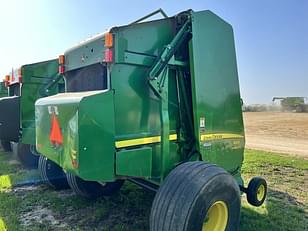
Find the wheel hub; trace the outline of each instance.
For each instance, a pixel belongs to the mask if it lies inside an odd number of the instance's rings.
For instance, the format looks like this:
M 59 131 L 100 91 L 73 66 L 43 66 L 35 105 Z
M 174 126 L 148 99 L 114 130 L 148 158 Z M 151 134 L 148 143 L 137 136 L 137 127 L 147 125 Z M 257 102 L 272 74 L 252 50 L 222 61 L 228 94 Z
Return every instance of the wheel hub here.
M 222 201 L 216 201 L 209 209 L 208 211 L 202 227 L 202 231 L 224 231 L 227 225 L 228 219 L 228 209 L 226 203 Z
M 257 192 L 257 198 L 260 202 L 262 200 L 265 194 L 265 189 L 264 185 L 261 184 L 258 189 Z

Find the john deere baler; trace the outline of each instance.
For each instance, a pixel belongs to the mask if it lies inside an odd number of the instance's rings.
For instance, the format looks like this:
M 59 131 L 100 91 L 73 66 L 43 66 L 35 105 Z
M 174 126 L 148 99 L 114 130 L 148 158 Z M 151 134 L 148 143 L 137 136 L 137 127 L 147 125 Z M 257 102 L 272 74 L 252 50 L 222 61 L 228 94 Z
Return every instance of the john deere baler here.
M 31 167 L 37 165 L 38 157 L 35 150 L 35 110 L 34 103 L 39 98 L 57 93 L 61 90 L 61 85 L 52 83 L 57 78 L 58 70 L 58 60 L 51 60 L 42 62 L 27 65 L 23 65 L 20 69 L 13 70 L 11 74 L 7 76 L 5 81 L 8 91 L 8 96 L 6 97 L 0 98 L 0 140 L 8 142 L 14 142 L 18 143 L 17 153 L 21 160 L 27 167 Z
M 244 146 L 244 134 L 233 32 L 232 27 L 210 11 L 194 12 L 190 10 L 172 17 L 146 22 L 139 20 L 130 24 L 113 28 L 109 31 L 68 50 L 60 58 L 60 71 L 65 79 L 67 92 L 40 99 L 36 103 L 36 139 L 38 151 L 52 162 L 66 171 L 68 183 L 76 193 L 89 197 L 112 194 L 120 188 L 125 179 L 157 192 L 150 217 L 150 230 L 235 230 L 239 225 L 240 191 L 246 192 L 251 203 L 258 206 L 263 203 L 266 193 L 266 182 L 261 178 L 253 178 L 248 187 L 244 187 L 241 175 Z M 49 173 L 48 169 L 42 167 L 44 176 Z

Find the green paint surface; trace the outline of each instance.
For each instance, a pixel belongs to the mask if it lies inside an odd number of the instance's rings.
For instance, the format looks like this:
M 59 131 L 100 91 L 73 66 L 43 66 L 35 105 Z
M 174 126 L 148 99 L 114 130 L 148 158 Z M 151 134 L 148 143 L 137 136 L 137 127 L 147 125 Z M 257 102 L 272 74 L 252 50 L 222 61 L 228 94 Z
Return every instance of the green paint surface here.
M 8 92 L 6 86 L 5 88 L 4 82 L 0 82 L 0 97 L 3 97 L 7 96 Z
M 244 142 L 244 131 L 240 99 L 240 95 L 234 42 L 233 31 L 231 26 L 210 11 L 198 12 L 192 14 L 192 39 L 190 43 L 190 63 L 193 75 L 191 79 L 192 83 L 193 109 L 195 133 L 197 139 L 201 141 L 201 135 L 210 134 L 232 134 L 242 136 L 242 138 L 219 139 L 199 142 L 197 148 L 200 150 L 203 160 L 217 164 L 232 173 L 239 171 L 243 160 Z M 204 118 L 204 126 L 200 123 Z
M 45 93 L 44 88 L 47 84 L 55 78 L 58 72 L 58 60 L 54 59 L 56 60 L 52 60 L 33 64 L 25 65 L 21 67 L 22 71 L 23 81 L 21 88 L 20 107 L 20 119 L 22 135 L 21 138 L 21 142 L 25 144 L 35 144 L 35 101 L 41 97 L 55 94 L 59 91 L 58 84 L 54 87 L 47 93 Z

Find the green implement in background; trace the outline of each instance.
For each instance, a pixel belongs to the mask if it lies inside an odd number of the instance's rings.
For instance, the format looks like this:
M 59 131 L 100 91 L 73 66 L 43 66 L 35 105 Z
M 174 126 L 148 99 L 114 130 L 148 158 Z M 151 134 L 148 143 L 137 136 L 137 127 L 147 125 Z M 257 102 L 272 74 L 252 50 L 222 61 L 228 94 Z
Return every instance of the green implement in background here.
M 23 154 L 35 152 L 28 149 L 32 146 L 34 149 L 35 141 L 35 108 L 34 103 L 39 98 L 51 95 L 58 93 L 64 86 L 63 81 L 55 82 L 58 75 L 58 59 L 46 61 L 32 64 L 24 65 L 19 69 L 13 70 L 9 77 L 9 80 L 7 84 L 7 97 L 0 98 L 0 109 L 1 113 L 0 118 L 0 139 L 7 142 L 11 141 L 19 143 L 18 154 L 22 159 L 26 160 L 28 158 Z
M 4 97 L 7 96 L 8 92 L 7 94 L 7 88 L 5 86 L 4 82 L 0 82 L 0 97 Z

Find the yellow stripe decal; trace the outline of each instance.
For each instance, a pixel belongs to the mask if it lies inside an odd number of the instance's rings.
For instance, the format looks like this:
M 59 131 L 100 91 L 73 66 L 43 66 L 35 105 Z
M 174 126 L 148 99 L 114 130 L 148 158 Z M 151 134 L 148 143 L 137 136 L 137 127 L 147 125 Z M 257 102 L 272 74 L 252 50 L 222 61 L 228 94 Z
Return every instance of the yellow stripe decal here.
M 148 144 L 154 143 L 158 143 L 161 141 L 161 137 L 159 136 L 155 136 L 153 137 L 149 137 L 133 139 L 128 140 L 116 141 L 115 144 L 116 148 L 120 148 L 134 146 Z M 177 134 L 172 134 L 170 135 L 169 136 L 169 140 L 174 141 L 172 140 L 177 140 Z
M 226 139 L 240 139 L 245 137 L 243 136 L 238 134 L 226 133 L 212 133 L 214 134 L 209 134 L 201 135 L 200 140 L 203 141 L 217 140 Z

